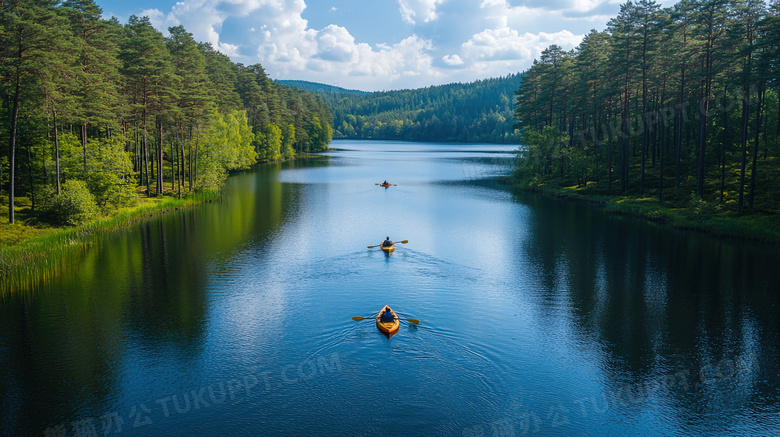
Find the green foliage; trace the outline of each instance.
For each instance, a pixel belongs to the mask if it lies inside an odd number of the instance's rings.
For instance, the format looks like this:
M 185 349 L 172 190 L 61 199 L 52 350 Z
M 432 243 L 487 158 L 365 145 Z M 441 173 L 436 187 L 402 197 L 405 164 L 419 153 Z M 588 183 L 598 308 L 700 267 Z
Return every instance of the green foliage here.
M 519 139 L 512 122 L 513 104 L 513 94 L 520 80 L 520 76 L 515 74 L 495 79 L 488 79 L 466 84 L 459 83 L 418 89 L 368 93 L 301 81 L 282 81 L 280 82 L 316 93 L 326 101 L 333 113 L 335 131 L 331 134 L 336 138 L 403 140 L 416 141 L 445 141 L 511 143 Z
M 96 203 L 104 213 L 114 209 L 133 204 L 136 200 L 135 189 L 136 183 L 130 154 L 124 150 L 124 140 L 121 136 L 113 139 L 93 139 L 88 141 L 87 156 L 87 171 L 84 170 L 84 158 L 82 146 L 74 135 L 68 133 L 61 136 L 59 141 L 60 151 L 60 166 L 63 179 L 78 179 L 86 182 L 88 188 L 95 198 Z M 45 161 L 45 166 L 50 173 L 55 167 L 54 156 L 48 155 Z M 35 198 L 42 198 L 39 194 Z
M 211 190 L 218 188 L 224 180 L 228 171 L 249 168 L 257 159 L 257 153 L 253 146 L 254 136 L 249 126 L 245 111 L 232 111 L 226 114 L 212 112 L 200 141 L 198 160 L 198 188 Z
M 552 174 L 554 169 L 553 167 L 556 161 L 566 157 L 566 152 L 569 141 L 569 136 L 552 126 L 545 126 L 541 132 L 529 129 L 523 131 L 522 138 L 523 149 L 520 155 L 522 160 L 518 164 L 518 176 L 522 178 L 532 177 L 536 175 L 546 176 Z
M 108 172 L 93 172 L 88 175 L 86 181 L 89 191 L 93 194 L 96 204 L 104 210 L 113 209 L 131 205 L 137 202 L 134 189 L 135 184 L 117 176 Z
M 320 151 L 326 149 L 328 143 L 331 141 L 333 133 L 332 129 L 329 124 L 321 122 L 320 118 L 316 116 L 312 119 L 309 129 L 309 132 L 307 150 L 314 151 Z
M 86 182 L 78 180 L 69 180 L 62 184 L 62 190 L 60 195 L 53 194 L 53 190 L 48 188 L 49 196 L 45 197 L 47 200 L 42 209 L 41 218 L 46 221 L 52 224 L 63 225 L 75 225 L 80 224 L 94 217 L 100 212 L 94 196 L 90 191 Z
M 544 50 L 531 68 L 524 72 L 518 90 L 514 117 L 523 132 L 521 154 L 515 176 L 521 186 L 588 187 L 589 191 L 647 198 L 690 210 L 693 218 L 727 211 L 741 214 L 750 209 L 778 212 L 776 201 L 779 192 L 771 180 L 777 169 L 776 161 L 780 153 L 780 117 L 778 69 L 780 62 L 780 32 L 777 1 L 767 10 L 762 0 L 730 2 L 719 0 L 680 3 L 664 10 L 654 0 L 642 0 L 623 4 L 618 15 L 609 22 L 607 32 L 590 32 L 576 49 L 567 52 L 554 45 Z
M 255 163 L 268 123 L 293 128 L 284 134 L 284 146 L 279 159 L 292 159 L 297 153 L 325 149 L 330 138 L 331 116 L 326 104 L 315 94 L 273 83 L 259 64 L 248 66 L 237 64 L 207 44 L 200 44 L 181 26 L 170 27 L 167 38 L 153 26 L 148 17 L 131 16 L 125 25 L 115 18 L 103 19 L 101 9 L 93 0 L 34 0 L 0 3 L 0 83 L 0 93 L 5 103 L 0 110 L 0 184 L 9 194 L 9 221 L 14 222 L 14 195 L 30 196 L 32 210 L 38 210 L 43 192 L 63 181 L 78 180 L 85 182 L 103 213 L 128 204 L 137 196 L 136 182 L 145 185 L 147 196 L 207 188 L 217 189 L 229 171 L 247 168 Z M 218 119 L 211 115 L 215 109 L 224 114 Z M 218 150 L 217 145 L 231 145 Z
M 282 131 L 282 145 L 281 147 L 282 159 L 287 160 L 291 160 L 295 158 L 295 151 L 293 146 L 295 142 L 295 126 L 291 124 L 287 124 Z
M 264 160 L 262 161 L 271 162 L 280 160 L 282 156 L 281 152 L 282 142 L 282 132 L 280 128 L 273 123 L 269 123 L 265 128 L 263 139 L 261 142 L 261 154 Z

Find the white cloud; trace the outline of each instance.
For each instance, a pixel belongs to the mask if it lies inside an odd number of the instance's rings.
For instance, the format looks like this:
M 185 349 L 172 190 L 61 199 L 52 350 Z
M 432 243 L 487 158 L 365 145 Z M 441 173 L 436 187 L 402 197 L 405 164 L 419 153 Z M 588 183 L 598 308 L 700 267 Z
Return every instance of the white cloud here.
M 312 28 L 305 18 L 305 0 L 179 0 L 168 13 L 155 8 L 144 12 L 158 29 L 166 33 L 169 26 L 182 24 L 198 41 L 209 42 L 217 50 L 244 64 L 261 63 L 271 77 L 281 79 L 302 79 L 367 90 L 406 88 L 500 76 L 524 70 L 548 45 L 557 44 L 566 49 L 574 48 L 590 28 L 604 26 L 608 18 L 616 14 L 618 0 L 523 0 L 522 5 L 514 0 L 398 0 L 401 17 L 395 16 L 399 31 L 383 43 L 369 44 L 357 36 L 366 28 L 354 27 L 338 0 L 333 0 L 333 7 L 323 5 L 321 13 L 331 18 L 318 17 L 318 28 Z
M 338 62 L 348 62 L 354 59 L 357 55 L 357 51 L 354 39 L 345 28 L 334 25 L 329 25 L 317 34 L 317 40 L 318 52 L 315 56 L 320 59 Z
M 557 44 L 566 49 L 574 48 L 582 39 L 583 35 L 575 35 L 566 30 L 555 33 L 543 33 L 535 34 L 527 33 L 521 34 L 515 30 L 507 27 L 495 29 L 488 29 L 475 35 L 469 40 L 463 44 L 463 54 L 466 59 L 477 61 L 505 61 L 509 60 L 520 61 L 527 61 L 531 60 L 547 47 L 552 44 Z
M 443 62 L 448 65 L 453 66 L 459 66 L 464 64 L 464 62 L 459 55 L 455 54 L 456 55 L 446 55 L 442 57 Z
M 151 24 L 157 29 L 168 35 L 167 28 L 176 26 L 180 24 L 179 20 L 171 13 L 165 14 L 161 11 L 157 9 L 148 9 L 141 12 L 140 17 L 145 16 L 149 18 Z
M 414 25 L 420 22 L 427 23 L 437 19 L 437 5 L 442 3 L 446 0 L 399 0 L 400 11 L 405 22 Z

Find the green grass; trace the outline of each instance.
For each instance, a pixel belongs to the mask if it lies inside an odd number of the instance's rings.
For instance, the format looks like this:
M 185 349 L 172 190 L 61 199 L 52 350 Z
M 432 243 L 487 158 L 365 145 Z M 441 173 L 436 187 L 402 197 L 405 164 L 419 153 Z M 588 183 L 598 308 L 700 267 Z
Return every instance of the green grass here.
M 79 226 L 56 228 L 36 223 L 27 198 L 18 198 L 16 205 L 16 224 L 10 225 L 7 214 L 0 220 L 0 296 L 18 289 L 27 288 L 34 283 L 47 282 L 62 270 L 64 262 L 73 258 L 95 241 L 96 237 L 107 234 L 126 228 L 146 217 L 175 210 L 196 204 L 219 199 L 219 192 L 204 192 L 190 195 L 180 199 L 175 197 L 163 196 L 139 199 L 139 205 L 118 210 L 111 215 L 93 220 Z M 6 212 L 8 208 L 7 196 L 3 202 Z

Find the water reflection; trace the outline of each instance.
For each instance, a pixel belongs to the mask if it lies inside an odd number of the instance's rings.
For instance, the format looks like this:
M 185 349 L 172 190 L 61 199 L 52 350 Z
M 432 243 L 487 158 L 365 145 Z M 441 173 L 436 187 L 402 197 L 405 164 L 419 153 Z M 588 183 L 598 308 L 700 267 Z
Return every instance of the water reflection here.
M 324 158 L 265 166 L 231 177 L 223 201 L 146 220 L 137 227 L 100 240 L 84 254 L 78 271 L 70 271 L 35 293 L 0 300 L 0 371 L 0 433 L 4 435 L 36 435 L 61 424 L 70 436 L 74 423 L 93 418 L 99 436 L 102 416 L 115 412 L 127 421 L 122 435 L 233 435 L 370 434 L 391 429 L 394 435 L 673 435 L 770 434 L 778 425 L 778 295 L 780 273 L 772 266 L 779 249 L 677 232 L 602 213 L 598 209 L 527 195 L 514 196 L 496 186 L 494 177 L 512 157 L 511 149 L 476 145 L 428 145 L 342 142 Z M 418 327 L 405 326 L 389 340 L 370 323 L 351 321 L 352 316 L 373 316 L 384 304 L 423 323 Z M 200 389 L 256 377 L 255 391 L 225 401 L 192 404 Z M 375 247 L 385 237 L 410 240 L 388 256 Z M 150 410 L 151 425 L 135 429 L 130 416 L 143 405 Z M 321 358 L 330 360 L 326 372 L 311 371 Z M 398 185 L 386 190 L 373 185 L 386 179 Z
M 524 246 L 525 259 L 530 260 L 541 290 L 537 296 L 537 304 L 551 325 L 559 322 L 561 309 L 569 312 L 578 342 L 586 347 L 598 345 L 600 356 L 598 365 L 605 390 L 620 407 L 631 406 L 631 395 L 636 403 L 655 402 L 674 407 L 683 426 L 717 427 L 717 423 L 730 424 L 727 412 L 756 414 L 777 403 L 777 393 L 772 391 L 778 374 L 778 319 L 771 314 L 778 309 L 778 296 L 774 287 L 780 283 L 780 272 L 775 266 L 776 248 L 759 246 L 747 251 L 742 243 L 654 228 L 630 219 L 609 216 L 583 205 L 552 202 L 532 196 L 522 196 L 520 201 L 533 205 L 535 210 Z

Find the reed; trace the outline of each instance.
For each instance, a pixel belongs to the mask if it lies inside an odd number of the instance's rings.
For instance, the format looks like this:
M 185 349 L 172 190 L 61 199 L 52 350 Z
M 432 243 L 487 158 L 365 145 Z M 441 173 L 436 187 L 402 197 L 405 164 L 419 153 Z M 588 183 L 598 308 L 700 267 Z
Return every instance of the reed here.
M 221 193 L 213 191 L 196 193 L 183 198 L 163 197 L 145 199 L 137 206 L 119 210 L 109 216 L 96 219 L 79 226 L 51 230 L 45 234 L 26 239 L 14 245 L 0 246 L 0 297 L 23 289 L 32 289 L 36 286 L 48 283 L 59 275 L 67 266 L 77 262 L 81 253 L 96 241 L 97 237 L 128 228 L 138 221 L 148 217 L 219 199 Z

